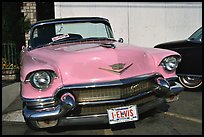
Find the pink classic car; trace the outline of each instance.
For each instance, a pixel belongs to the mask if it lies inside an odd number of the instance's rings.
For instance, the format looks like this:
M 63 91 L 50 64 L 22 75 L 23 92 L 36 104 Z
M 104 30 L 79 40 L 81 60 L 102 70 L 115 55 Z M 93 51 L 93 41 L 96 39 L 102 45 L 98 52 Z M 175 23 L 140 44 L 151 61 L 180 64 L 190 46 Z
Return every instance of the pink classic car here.
M 107 19 L 99 17 L 77 17 L 73 18 L 56 19 L 37 22 L 31 26 L 29 44 L 22 47 L 21 58 L 21 97 L 23 101 L 23 116 L 28 126 L 35 129 L 52 127 L 70 125 L 83 125 L 105 123 L 113 125 L 124 122 L 128 122 L 140 120 L 141 115 L 150 110 L 155 110 L 175 99 L 184 88 L 176 81 L 177 77 L 175 73 L 177 67 L 182 57 L 177 53 L 173 51 L 162 49 L 148 48 L 140 47 L 124 43 L 120 40 L 115 40 L 113 34 L 109 21 Z

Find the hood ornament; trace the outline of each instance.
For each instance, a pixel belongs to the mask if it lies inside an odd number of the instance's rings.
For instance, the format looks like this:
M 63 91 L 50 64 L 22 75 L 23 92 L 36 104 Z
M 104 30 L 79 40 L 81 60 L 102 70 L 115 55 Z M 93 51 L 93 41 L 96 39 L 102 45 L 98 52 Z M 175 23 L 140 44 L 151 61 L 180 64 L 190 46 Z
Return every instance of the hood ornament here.
M 130 67 L 131 65 L 132 67 L 133 63 L 129 64 L 130 65 L 124 66 L 127 64 L 122 63 L 119 63 L 115 64 L 108 66 L 112 68 L 98 68 L 104 70 L 111 72 L 115 72 L 114 73 L 120 74 Z

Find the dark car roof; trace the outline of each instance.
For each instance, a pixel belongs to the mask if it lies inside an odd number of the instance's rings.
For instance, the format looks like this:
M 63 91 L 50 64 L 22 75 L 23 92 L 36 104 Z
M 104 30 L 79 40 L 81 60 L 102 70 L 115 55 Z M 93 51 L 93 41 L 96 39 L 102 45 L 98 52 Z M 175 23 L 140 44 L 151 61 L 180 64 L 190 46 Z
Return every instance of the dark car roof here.
M 37 26 L 41 24 L 49 24 L 57 22 L 79 22 L 94 21 L 101 22 L 105 22 L 109 23 L 109 20 L 105 18 L 101 17 L 71 17 L 69 18 L 60 18 L 54 19 L 42 20 L 35 23 L 31 26 L 31 28 Z

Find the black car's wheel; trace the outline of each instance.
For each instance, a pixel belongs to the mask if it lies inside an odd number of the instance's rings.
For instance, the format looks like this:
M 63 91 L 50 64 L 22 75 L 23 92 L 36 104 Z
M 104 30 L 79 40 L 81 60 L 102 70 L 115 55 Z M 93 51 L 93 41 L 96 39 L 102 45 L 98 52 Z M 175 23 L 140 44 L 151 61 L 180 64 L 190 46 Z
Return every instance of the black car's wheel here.
M 179 76 L 179 80 L 182 85 L 186 88 L 191 89 L 196 89 L 200 87 L 201 87 L 202 83 L 202 78 L 201 77 L 187 76 Z

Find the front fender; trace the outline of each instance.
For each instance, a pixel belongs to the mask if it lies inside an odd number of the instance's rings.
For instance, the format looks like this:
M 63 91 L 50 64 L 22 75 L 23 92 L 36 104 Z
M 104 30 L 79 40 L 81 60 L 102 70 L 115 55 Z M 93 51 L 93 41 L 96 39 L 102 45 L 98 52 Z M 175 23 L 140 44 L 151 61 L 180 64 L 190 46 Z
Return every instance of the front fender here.
M 180 57 L 182 56 L 178 53 L 174 51 L 164 49 L 148 48 L 147 47 L 146 52 L 151 56 L 152 56 L 153 59 L 155 63 L 155 70 L 156 72 L 160 72 L 160 74 L 162 74 L 164 78 L 166 78 L 177 77 L 176 75 L 176 71 L 172 72 L 167 72 L 169 71 L 164 70 L 162 66 L 160 66 L 161 61 L 166 57 L 174 55 L 174 56 L 178 56 Z
M 62 83 L 61 74 L 59 68 L 54 64 L 56 63 L 50 63 L 39 58 L 33 57 L 26 55 L 28 56 L 24 56 L 23 60 L 21 62 L 22 64 L 20 72 L 21 74 L 21 82 L 22 86 L 21 91 L 21 96 L 24 98 L 29 98 L 44 97 L 53 96 L 58 88 L 61 87 L 62 87 Z M 49 70 L 54 72 L 55 73 L 57 77 L 55 78 L 54 79 L 51 85 L 47 89 L 43 90 L 42 91 L 33 87 L 30 83 L 26 81 L 27 76 L 28 76 L 33 72 L 40 70 Z

